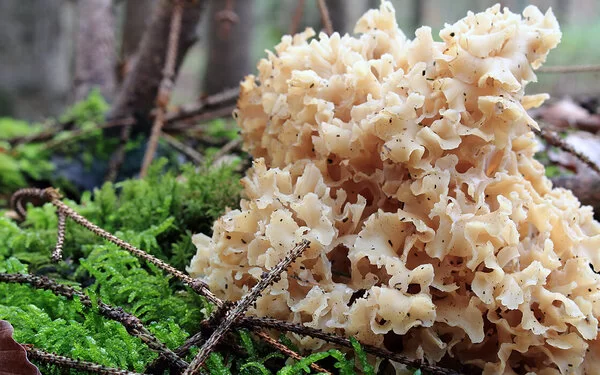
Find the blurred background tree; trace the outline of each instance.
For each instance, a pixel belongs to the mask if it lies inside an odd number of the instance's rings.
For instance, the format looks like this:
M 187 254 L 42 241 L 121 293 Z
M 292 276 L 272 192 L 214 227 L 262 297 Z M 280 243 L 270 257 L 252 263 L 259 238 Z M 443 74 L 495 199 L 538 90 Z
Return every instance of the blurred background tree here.
M 0 116 L 11 116 L 31 120 L 38 120 L 61 113 L 69 103 L 84 96 L 91 86 L 100 86 L 105 99 L 112 103 L 118 85 L 134 64 L 136 51 L 157 4 L 164 0 L 2 0 L 0 4 L 0 94 Z M 256 60 L 264 55 L 264 49 L 272 49 L 283 34 L 289 33 L 299 0 L 201 0 L 201 5 L 206 8 L 195 32 L 197 41 L 185 57 L 172 103 L 180 104 L 205 94 L 215 93 L 235 85 L 246 74 L 254 72 Z M 600 3 L 596 0 L 539 0 L 530 2 L 523 0 L 505 0 L 500 3 L 512 10 L 522 10 L 529 2 L 543 9 L 553 7 L 564 33 L 563 42 L 550 56 L 549 65 L 591 64 L 600 61 L 600 51 L 595 46 L 600 30 Z M 492 0 L 392 0 L 397 10 L 398 23 L 410 39 L 414 36 L 414 29 L 421 24 L 430 25 L 436 32 L 447 22 L 453 22 L 464 16 L 467 10 L 480 11 L 497 2 Z M 547 91 L 557 98 L 567 95 L 596 95 L 598 73 L 539 74 L 539 83 L 532 85 L 531 91 Z M 343 33 L 352 31 L 355 22 L 366 9 L 379 5 L 379 0 L 327 0 L 334 29 Z M 319 29 L 321 24 L 316 0 L 304 0 L 297 27 L 299 31 L 307 26 Z M 94 62 L 93 71 L 82 62 Z
M 14 136 L 23 137 L 28 125 L 32 134 L 43 130 L 53 135 L 39 140 L 49 143 L 36 146 L 45 153 L 29 151 L 26 167 L 13 167 L 38 175 L 29 166 L 45 165 L 35 158 L 50 158 L 58 173 L 88 189 L 108 180 L 119 180 L 137 175 L 148 137 L 156 117 L 157 102 L 166 102 L 171 116 L 178 111 L 190 113 L 203 108 L 212 96 L 236 87 L 244 75 L 255 73 L 257 61 L 265 56 L 265 49 L 273 50 L 284 34 L 302 31 L 307 27 L 322 31 L 323 23 L 317 0 L 196 0 L 185 4 L 175 63 L 175 81 L 168 95 L 158 96 L 165 64 L 174 0 L 1 0 L 0 5 L 0 119 L 0 142 L 4 137 L 9 143 L 0 144 L 0 155 L 17 165 L 24 154 Z M 584 129 L 591 132 L 575 138 L 564 137 L 591 150 L 600 150 L 600 137 L 596 136 L 590 146 L 581 145 L 600 129 L 598 80 L 600 73 L 597 69 L 584 72 L 538 72 L 538 82 L 528 86 L 528 93 L 549 92 L 553 98 L 550 105 L 532 114 L 553 126 Z M 550 55 L 546 66 L 600 65 L 600 49 L 596 48 L 596 39 L 600 32 L 600 0 L 536 0 L 531 2 L 543 11 L 552 7 L 560 22 L 563 33 L 562 43 Z M 219 102 L 219 108 L 208 109 L 209 116 L 192 117 L 176 126 L 167 125 L 167 133 L 160 136 L 158 155 L 164 155 L 175 150 L 186 160 L 199 160 L 205 151 L 223 158 L 219 148 L 239 150 L 239 140 L 235 140 L 235 125 L 230 116 L 235 100 L 234 94 Z M 452 23 L 463 17 L 468 10 L 479 12 L 495 4 L 496 0 L 389 0 L 395 5 L 397 22 L 411 40 L 417 27 L 428 24 L 433 30 L 434 38 L 446 22 Z M 367 9 L 378 7 L 381 0 L 325 0 L 334 32 L 352 33 L 356 21 Z M 106 127 L 84 142 L 63 146 L 71 131 L 90 134 L 89 128 L 101 124 L 104 120 L 129 122 L 127 126 Z M 530 2 L 524 0 L 505 0 L 500 3 L 515 12 L 521 12 Z M 90 114 L 79 117 L 95 119 L 82 121 L 60 114 L 73 113 L 73 109 Z M 559 159 L 541 156 L 551 174 L 560 174 L 551 163 Z M 557 163 L 576 173 L 581 170 L 565 159 Z M 72 107 L 95 92 L 87 103 Z M 206 127 L 201 123 L 218 118 Z M 586 185 L 600 185 L 599 179 Z M 29 121 L 17 123 L 13 119 Z M 595 157 L 600 161 L 600 151 Z

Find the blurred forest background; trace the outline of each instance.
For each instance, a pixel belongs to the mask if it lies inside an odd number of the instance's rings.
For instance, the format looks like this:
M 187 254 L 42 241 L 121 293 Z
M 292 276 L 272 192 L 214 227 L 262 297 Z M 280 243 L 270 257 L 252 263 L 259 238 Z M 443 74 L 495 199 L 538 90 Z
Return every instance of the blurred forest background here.
M 231 116 L 237 96 L 237 87 L 244 76 L 255 72 L 257 62 L 287 34 L 301 31 L 308 27 L 328 32 L 352 33 L 356 21 L 367 9 L 378 7 L 381 0 L 180 0 L 71 0 L 0 0 L 0 176 L 0 203 L 7 202 L 8 193 L 22 186 L 59 186 L 75 199 L 83 191 L 99 186 L 105 181 L 116 181 L 144 175 L 154 155 L 171 159 L 170 167 L 188 161 L 199 165 L 212 158 L 217 163 L 237 161 L 239 173 L 249 164 Z M 562 43 L 552 51 L 546 64 L 538 72 L 538 82 L 528 85 L 528 93 L 549 92 L 553 98 L 545 106 L 530 113 L 549 131 L 558 131 L 567 143 L 586 154 L 595 164 L 600 164 L 600 120 L 599 107 L 600 49 L 596 47 L 600 32 L 600 0 L 505 0 L 500 4 L 520 13 L 531 2 L 544 12 L 552 6 L 563 31 Z M 393 0 L 398 23 L 409 39 L 413 38 L 415 29 L 425 24 L 433 28 L 435 38 L 445 23 L 453 23 L 465 16 L 468 11 L 481 12 L 497 2 L 493 0 Z M 584 203 L 600 207 L 600 191 L 590 191 L 589 186 L 600 186 L 600 178 L 583 163 L 546 140 L 539 156 L 556 185 L 572 188 Z M 173 27 L 175 4 L 182 4 L 181 26 Z M 172 59 L 167 58 L 170 47 L 174 47 Z M 170 34 L 177 34 L 170 44 Z
M 38 121 L 61 114 L 67 106 L 86 95 L 90 83 L 86 76 L 101 74 L 102 94 L 111 102 L 132 61 L 143 33 L 159 0 L 1 0 L 0 6 L 0 115 Z M 272 49 L 283 34 L 309 26 L 321 30 L 321 20 L 315 0 L 236 0 L 232 2 L 237 19 L 230 26 L 230 35 L 224 39 L 219 14 L 229 4 L 227 0 L 202 0 L 210 8 L 202 14 L 196 30 L 198 39 L 186 54 L 172 100 L 174 104 L 185 103 L 203 94 L 215 93 L 227 87 L 234 87 L 244 75 L 255 71 L 255 65 L 266 49 Z M 600 0 L 543 0 L 537 1 L 507 0 L 500 3 L 518 12 L 531 3 L 543 10 L 552 7 L 561 24 L 563 40 L 558 49 L 551 53 L 547 66 L 600 63 L 600 49 L 596 47 L 600 32 Z M 497 2 L 492 0 L 393 0 L 397 12 L 398 22 L 409 38 L 413 38 L 415 27 L 427 25 L 438 31 L 445 22 L 452 23 L 464 16 L 468 10 L 481 11 Z M 588 96 L 598 94 L 598 72 L 583 73 L 540 73 L 539 83 L 529 86 L 530 92 L 546 91 L 556 98 L 567 96 Z M 355 22 L 367 8 L 379 6 L 379 0 L 327 0 L 335 31 L 351 33 Z M 94 59 L 94 72 L 85 71 L 85 57 Z M 299 16 L 297 9 L 300 3 L 304 9 Z

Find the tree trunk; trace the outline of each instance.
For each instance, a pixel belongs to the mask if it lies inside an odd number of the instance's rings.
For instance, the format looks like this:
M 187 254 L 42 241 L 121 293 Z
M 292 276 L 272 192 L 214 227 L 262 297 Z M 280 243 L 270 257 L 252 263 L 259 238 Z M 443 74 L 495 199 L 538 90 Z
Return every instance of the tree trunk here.
M 160 0 L 154 10 L 152 20 L 141 40 L 135 64 L 126 78 L 118 94 L 114 105 L 109 116 L 111 118 L 121 118 L 134 115 L 141 123 L 142 127 L 149 131 L 149 119 L 151 110 L 156 106 L 155 101 L 160 83 L 165 62 L 173 6 L 173 2 L 169 0 Z M 194 2 L 186 2 L 181 26 L 176 67 L 177 71 L 189 47 L 197 40 L 196 29 L 205 4 L 204 0 L 198 0 Z
M 127 0 L 123 25 L 123 33 L 120 59 L 121 63 L 120 76 L 125 77 L 130 70 L 134 63 L 134 58 L 144 33 L 151 20 L 154 8 L 156 4 L 156 0 Z
M 1 0 L 0 8 L 0 116 L 12 116 L 30 120 L 39 120 L 45 117 L 60 114 L 66 104 L 71 86 L 69 64 L 71 53 L 70 42 L 72 30 L 69 21 L 70 4 L 64 1 L 14 0 Z
M 209 36 L 210 34 L 208 63 L 204 79 L 203 90 L 207 95 L 215 94 L 229 88 L 237 87 L 244 76 L 252 71 L 252 64 L 250 60 L 252 37 L 254 26 L 254 0 L 237 0 L 233 1 L 211 0 L 211 6 Z M 228 8 L 233 4 L 233 9 Z
M 112 7 L 112 0 L 86 0 L 78 2 L 79 12 L 79 31 L 77 37 L 77 47 L 74 95 L 76 102 L 85 99 L 92 89 L 98 88 L 105 99 L 111 101 L 115 87 L 115 68 L 116 60 L 114 26 L 114 15 Z

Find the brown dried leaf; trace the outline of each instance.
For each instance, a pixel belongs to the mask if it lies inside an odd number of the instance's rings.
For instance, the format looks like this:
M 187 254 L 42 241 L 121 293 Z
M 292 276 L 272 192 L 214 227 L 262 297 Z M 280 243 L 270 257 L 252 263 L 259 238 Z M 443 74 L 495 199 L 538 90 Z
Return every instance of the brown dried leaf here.
M 0 320 L 0 375 L 41 375 L 37 367 L 28 361 L 26 350 L 12 338 L 13 328 L 9 323 L 3 320 Z
M 600 116 L 595 114 L 591 114 L 578 103 L 569 98 L 566 98 L 552 104 L 541 107 L 538 111 L 538 116 L 545 122 L 550 124 L 555 128 L 563 129 L 566 128 L 574 128 L 589 131 L 594 133 L 600 130 Z

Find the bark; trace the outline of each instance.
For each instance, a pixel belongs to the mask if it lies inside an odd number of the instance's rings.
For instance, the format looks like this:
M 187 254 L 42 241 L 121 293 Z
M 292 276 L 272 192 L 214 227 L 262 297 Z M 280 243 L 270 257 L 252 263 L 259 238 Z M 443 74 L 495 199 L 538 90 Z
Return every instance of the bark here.
M 563 176 L 552 179 L 554 187 L 560 187 L 568 189 L 572 191 L 574 195 L 578 198 L 583 205 L 589 205 L 593 207 L 596 219 L 600 219 L 600 176 L 590 171 L 590 174 L 581 176 L 580 175 L 574 176 Z
M 148 132 L 151 122 L 148 121 L 151 111 L 156 105 L 155 101 L 160 83 L 162 79 L 165 62 L 173 3 L 169 0 L 160 0 L 154 10 L 151 22 L 141 40 L 135 64 L 126 78 L 117 96 L 109 117 L 113 119 L 134 116 L 139 120 L 138 124 Z M 182 21 L 181 34 L 179 40 L 176 67 L 177 71 L 188 49 L 197 40 L 196 29 L 205 4 L 204 0 L 198 0 L 191 2 L 186 2 Z
M 114 15 L 112 7 L 112 0 L 86 0 L 78 2 L 79 14 L 79 31 L 77 37 L 77 46 L 74 96 L 76 102 L 85 99 L 93 88 L 98 88 L 106 100 L 111 101 L 115 88 L 115 68 L 116 60 L 114 26 Z
M 204 93 L 210 95 L 218 93 L 229 88 L 237 87 L 244 76 L 252 71 L 252 63 L 250 59 L 252 36 L 254 29 L 254 0 L 237 0 L 231 1 L 211 0 L 211 7 L 209 33 L 209 57 L 203 85 Z M 228 7 L 233 5 L 232 10 Z
M 140 42 L 147 27 L 151 20 L 153 10 L 157 0 L 126 0 L 125 18 L 123 24 L 123 34 L 121 50 L 121 62 L 122 66 L 121 73 L 124 78 L 134 63 L 133 59 L 138 49 Z
M 13 0 L 1 0 L 0 8 L 0 116 L 11 116 L 29 120 L 40 120 L 46 117 L 60 114 L 66 104 L 71 88 L 72 77 L 69 70 L 71 49 L 70 44 L 72 33 L 70 18 L 71 3 L 62 1 Z

